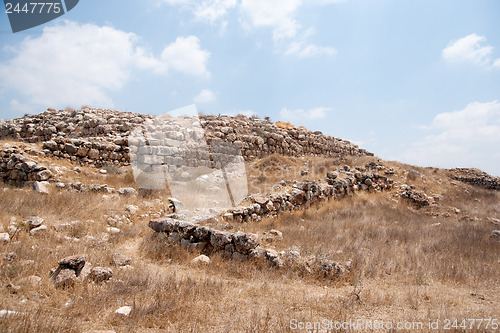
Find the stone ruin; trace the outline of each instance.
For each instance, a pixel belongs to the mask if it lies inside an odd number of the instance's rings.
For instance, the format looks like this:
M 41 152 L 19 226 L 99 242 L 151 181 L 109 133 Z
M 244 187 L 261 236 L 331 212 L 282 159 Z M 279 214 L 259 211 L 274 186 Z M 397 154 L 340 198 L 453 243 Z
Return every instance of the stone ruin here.
M 80 110 L 59 110 L 51 109 L 36 115 L 30 115 L 6 121 L 0 119 L 0 139 L 13 139 L 28 142 L 42 142 L 44 146 L 43 152 L 49 156 L 70 159 L 79 163 L 93 165 L 98 167 L 108 164 L 130 165 L 130 161 L 127 138 L 135 128 L 155 119 L 155 116 L 111 110 L 84 108 Z M 290 156 L 318 155 L 327 156 L 353 156 L 374 155 L 348 141 L 324 135 L 320 132 L 312 132 L 302 128 L 289 127 L 285 128 L 279 127 L 269 121 L 256 118 L 198 115 L 206 142 L 210 145 L 220 142 L 228 142 L 238 146 L 245 160 L 264 157 L 275 153 Z

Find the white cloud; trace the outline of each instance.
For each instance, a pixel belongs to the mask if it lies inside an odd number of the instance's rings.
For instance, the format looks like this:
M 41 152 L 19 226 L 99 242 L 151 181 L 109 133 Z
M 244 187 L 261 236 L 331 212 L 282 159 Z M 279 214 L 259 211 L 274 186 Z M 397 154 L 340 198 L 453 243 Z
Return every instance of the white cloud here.
M 444 167 L 477 167 L 496 172 L 500 176 L 500 167 L 498 163 L 500 156 L 498 149 L 500 142 L 500 104 L 497 100 L 490 102 L 474 102 L 469 104 L 462 110 L 437 114 L 427 130 L 435 132 L 425 137 L 422 141 L 414 143 L 402 157 L 403 160 L 421 165 L 432 165 Z
M 64 24 L 44 28 L 42 35 L 37 38 L 25 38 L 17 47 L 9 46 L 9 50 L 14 52 L 13 58 L 0 64 L 1 87 L 5 90 L 12 90 L 24 96 L 26 105 L 39 106 L 53 106 L 57 107 L 74 106 L 78 107 L 85 104 L 113 107 L 109 92 L 120 90 L 129 80 L 134 68 L 149 69 L 159 73 L 166 73 L 169 69 L 187 74 L 209 76 L 205 65 L 210 53 L 201 49 L 197 37 L 191 36 L 184 38 L 180 37 L 173 43 L 166 47 L 159 58 L 153 56 L 138 45 L 139 39 L 137 35 L 106 26 L 102 27 L 91 24 L 80 24 L 66 20 Z M 20 107 L 13 101 L 10 106 L 15 109 Z
M 331 47 L 318 46 L 306 41 L 307 37 L 311 34 L 312 29 L 304 29 L 296 17 L 296 15 L 302 5 L 314 6 L 345 2 L 346 0 L 243 0 L 204 0 L 200 2 L 188 0 L 157 0 L 159 4 L 164 3 L 179 6 L 184 9 L 191 10 L 196 20 L 209 22 L 212 25 L 220 23 L 222 34 L 227 27 L 228 22 L 225 18 L 231 10 L 238 8 L 240 16 L 239 20 L 242 26 L 249 30 L 253 29 L 266 28 L 272 29 L 274 43 L 278 50 L 287 55 L 294 55 L 302 58 L 322 55 L 333 56 L 337 53 L 335 49 Z
M 285 54 L 290 55 L 295 55 L 301 58 L 317 56 L 322 55 L 330 56 L 334 56 L 338 53 L 334 48 L 330 47 L 323 47 L 312 44 L 308 44 L 304 42 L 292 42 L 289 46 L 285 53 Z
M 491 56 L 493 52 L 493 47 L 488 45 L 484 46 L 480 45 L 486 41 L 486 38 L 473 33 L 450 43 L 442 52 L 442 56 L 444 60 L 450 63 L 471 63 L 475 65 L 490 69 L 493 68 L 500 68 L 500 58 L 492 60 Z
M 322 107 L 313 108 L 308 110 L 299 109 L 295 110 L 290 110 L 284 107 L 280 112 L 280 116 L 283 120 L 288 121 L 296 121 L 306 119 L 312 120 L 324 118 L 326 117 L 328 111 L 332 111 L 334 108 Z
M 284 38 L 290 38 L 295 37 L 301 27 L 295 17 L 296 10 L 302 5 L 302 0 L 276 0 L 272 1 L 266 0 L 242 0 L 241 5 L 241 9 L 248 19 L 252 27 L 271 27 L 274 29 L 273 36 L 275 40 L 280 40 Z
M 211 76 L 206 67 L 206 64 L 210 55 L 208 51 L 200 49 L 200 40 L 195 36 L 189 36 L 187 37 L 178 37 L 175 42 L 167 46 L 163 51 L 161 55 L 161 62 L 167 69 L 170 68 L 180 72 L 193 75 Z
M 243 22 L 245 26 L 252 28 L 260 28 L 267 27 L 273 29 L 273 39 L 277 47 L 286 55 L 294 55 L 303 58 L 323 55 L 330 56 L 334 56 L 338 53 L 334 48 L 330 47 L 318 46 L 312 43 L 307 42 L 308 37 L 314 33 L 313 28 L 304 29 L 296 18 L 296 14 L 302 5 L 321 5 L 342 2 L 338 0 L 318 0 L 310 2 L 303 0 L 276 0 L 272 1 L 266 0 L 242 0 L 240 8 L 243 14 Z
M 207 103 L 215 100 L 216 98 L 216 96 L 214 92 L 210 90 L 206 89 L 204 89 L 194 98 L 194 102 L 197 103 Z
M 227 15 L 228 11 L 234 8 L 237 4 L 237 0 L 206 0 L 197 5 L 194 12 L 196 18 L 203 21 L 207 21 L 211 24 L 215 24 L 215 22 L 221 19 Z M 223 26 L 227 23 L 223 22 Z

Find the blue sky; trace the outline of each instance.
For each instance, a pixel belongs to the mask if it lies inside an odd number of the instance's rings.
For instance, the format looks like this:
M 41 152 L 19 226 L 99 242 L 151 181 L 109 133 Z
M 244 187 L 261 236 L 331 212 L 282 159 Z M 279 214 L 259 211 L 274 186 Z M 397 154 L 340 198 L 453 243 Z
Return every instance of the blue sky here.
M 398 1 L 394 0 L 216 0 L 202 1 L 180 0 L 82 0 L 71 12 L 49 23 L 23 32 L 12 34 L 5 12 L 0 17 L 0 118 L 8 119 L 28 113 L 38 113 L 49 107 L 57 108 L 90 106 L 153 114 L 160 114 L 193 103 L 205 114 L 255 114 L 275 121 L 284 120 L 352 141 L 382 157 L 424 166 L 455 167 L 476 167 L 500 176 L 500 19 L 500 2 L 495 0 Z

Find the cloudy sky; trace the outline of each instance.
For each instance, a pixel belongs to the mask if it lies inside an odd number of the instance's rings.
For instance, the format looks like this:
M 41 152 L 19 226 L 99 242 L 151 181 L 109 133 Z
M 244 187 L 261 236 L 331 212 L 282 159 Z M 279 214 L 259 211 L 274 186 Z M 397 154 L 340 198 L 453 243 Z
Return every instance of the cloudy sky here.
M 204 114 L 255 114 L 262 118 L 270 115 L 272 121 L 284 120 L 355 142 L 379 156 L 425 166 L 456 167 L 478 167 L 500 177 L 500 0 L 425 0 L 411 1 L 389 0 L 83 0 L 71 12 L 49 23 L 26 31 L 12 34 L 6 13 L 0 14 L 0 118 L 7 119 L 40 112 L 50 106 L 60 109 L 85 105 L 151 114 L 160 114 L 194 103 Z

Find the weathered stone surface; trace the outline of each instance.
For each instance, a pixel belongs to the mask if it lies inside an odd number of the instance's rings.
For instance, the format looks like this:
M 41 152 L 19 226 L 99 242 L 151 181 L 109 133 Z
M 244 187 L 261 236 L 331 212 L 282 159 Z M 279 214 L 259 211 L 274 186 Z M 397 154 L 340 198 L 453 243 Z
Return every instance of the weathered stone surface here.
M 205 255 L 201 255 L 191 260 L 191 263 L 195 265 L 201 265 L 199 264 L 205 265 L 210 264 L 211 261 L 209 257 Z
M 132 258 L 128 256 L 122 254 L 116 253 L 115 252 L 112 256 L 112 261 L 115 266 L 123 266 L 130 265 L 131 261 L 132 263 Z
M 36 216 L 29 216 L 24 218 L 23 217 L 23 222 L 28 225 L 29 228 L 32 229 L 40 226 L 43 224 L 44 220 L 43 218 Z
M 10 241 L 10 238 L 9 233 L 0 233 L 0 243 L 6 243 Z
M 137 190 L 133 189 L 135 188 L 128 187 L 126 188 L 119 188 L 117 191 L 118 194 L 123 195 L 137 195 Z
M 36 193 L 44 194 L 48 194 L 50 193 L 49 188 L 48 189 L 49 183 L 46 181 L 40 181 L 42 182 L 37 181 L 33 183 L 33 191 Z
M 47 226 L 43 225 L 39 226 L 30 230 L 29 232 L 31 236 L 34 236 L 42 234 L 48 229 Z
M 490 235 L 490 238 L 491 240 L 500 241 L 500 230 L 493 230 Z
M 408 189 L 401 194 L 401 198 L 407 200 L 413 205 L 417 208 L 420 208 L 431 205 L 429 199 L 425 193 L 421 192 L 417 192 L 410 189 Z
M 236 232 L 233 236 L 235 246 L 237 251 L 243 254 L 248 254 L 250 250 L 251 250 L 259 246 L 259 237 L 257 234 L 238 232 Z
M 219 249 L 223 249 L 227 244 L 231 243 L 232 239 L 232 235 L 230 233 L 221 231 L 217 231 L 213 230 L 210 237 L 210 242 L 214 248 Z
M 43 170 L 36 173 L 35 174 L 35 180 L 38 181 L 47 181 L 52 176 L 52 172 L 51 171 L 47 169 L 48 170 Z
M 131 306 L 123 306 L 116 310 L 115 313 L 116 314 L 120 316 L 126 317 L 129 316 L 133 309 Z
M 283 235 L 281 231 L 274 229 L 271 230 L 263 233 L 263 238 L 268 241 L 274 241 L 281 240 L 283 239 Z
M 58 261 L 59 268 L 64 269 L 70 269 L 75 271 L 75 275 L 78 276 L 85 265 L 86 259 L 87 258 L 83 255 L 75 255 L 67 257 L 66 257 Z
M 76 279 L 75 271 L 72 269 L 62 269 L 54 275 L 52 280 L 56 288 L 65 288 L 72 287 L 75 285 Z
M 112 278 L 113 274 L 113 272 L 110 268 L 102 267 L 93 267 L 91 270 L 89 278 L 95 282 L 97 282 L 97 283 L 106 281 Z

